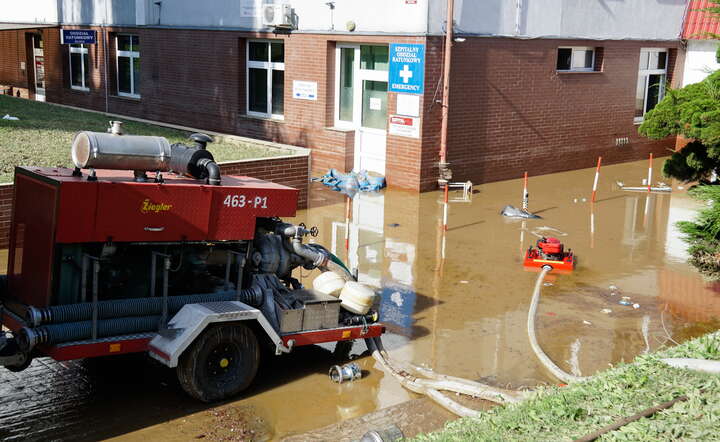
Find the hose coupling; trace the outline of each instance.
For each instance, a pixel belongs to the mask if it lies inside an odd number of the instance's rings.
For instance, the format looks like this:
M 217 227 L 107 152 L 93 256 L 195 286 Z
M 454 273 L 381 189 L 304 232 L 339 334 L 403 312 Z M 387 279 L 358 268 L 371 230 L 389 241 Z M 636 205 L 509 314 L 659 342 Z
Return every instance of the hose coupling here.
M 33 327 L 36 327 L 51 320 L 50 311 L 46 309 L 43 309 L 32 306 L 28 306 L 26 309 L 25 318 L 29 325 Z
M 37 345 L 47 342 L 48 338 L 46 331 L 42 328 L 35 328 L 23 327 L 17 335 L 17 339 L 18 345 L 22 351 L 28 353 Z
M 362 377 L 362 371 L 358 364 L 353 362 L 340 366 L 341 365 L 336 365 L 330 368 L 329 375 L 330 379 L 334 382 L 339 383 L 358 380 Z

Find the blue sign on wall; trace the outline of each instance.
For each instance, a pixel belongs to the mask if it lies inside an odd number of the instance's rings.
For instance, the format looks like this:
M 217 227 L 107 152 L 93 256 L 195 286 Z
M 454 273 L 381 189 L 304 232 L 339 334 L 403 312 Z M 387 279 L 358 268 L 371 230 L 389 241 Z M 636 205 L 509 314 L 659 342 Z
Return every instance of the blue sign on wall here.
M 392 92 L 423 94 L 424 88 L 425 44 L 391 44 L 390 47 L 389 85 L 388 90 Z
M 61 29 L 61 44 L 97 44 L 97 34 L 95 30 L 77 30 Z

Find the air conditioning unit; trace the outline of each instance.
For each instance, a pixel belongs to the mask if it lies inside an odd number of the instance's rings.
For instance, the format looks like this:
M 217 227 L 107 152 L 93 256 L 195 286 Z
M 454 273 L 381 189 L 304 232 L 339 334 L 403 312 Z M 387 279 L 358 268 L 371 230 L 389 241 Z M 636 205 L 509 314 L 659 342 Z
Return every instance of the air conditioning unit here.
M 293 24 L 292 15 L 292 9 L 290 4 L 266 4 L 263 9 L 263 25 L 281 28 L 292 28 Z

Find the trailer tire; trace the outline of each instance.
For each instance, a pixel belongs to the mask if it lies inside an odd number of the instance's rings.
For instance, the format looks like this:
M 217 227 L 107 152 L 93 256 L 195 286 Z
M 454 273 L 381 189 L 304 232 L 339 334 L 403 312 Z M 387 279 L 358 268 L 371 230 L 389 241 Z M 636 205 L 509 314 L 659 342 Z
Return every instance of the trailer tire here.
M 183 389 L 191 396 L 204 402 L 212 402 L 222 400 L 238 394 L 249 386 L 255 377 L 259 364 L 259 347 L 256 335 L 250 327 L 242 324 L 212 326 L 203 332 L 188 348 L 180 357 L 177 368 L 177 375 Z
M 19 372 L 23 371 L 28 368 L 31 364 L 33 359 L 29 356 L 25 354 L 25 358 L 23 362 L 18 364 L 5 365 L 6 369 L 12 372 Z

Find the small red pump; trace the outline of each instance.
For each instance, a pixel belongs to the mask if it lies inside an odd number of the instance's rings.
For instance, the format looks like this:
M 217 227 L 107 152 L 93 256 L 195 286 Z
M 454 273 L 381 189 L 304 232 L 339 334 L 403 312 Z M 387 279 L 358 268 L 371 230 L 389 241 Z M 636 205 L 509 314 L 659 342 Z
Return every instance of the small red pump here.
M 524 267 L 528 270 L 538 270 L 545 266 L 551 266 L 553 273 L 568 273 L 574 270 L 575 262 L 575 258 L 571 250 L 565 251 L 563 245 L 558 238 L 551 237 L 547 238 L 543 237 L 537 241 L 537 249 L 530 246 L 526 253 L 524 261 Z

